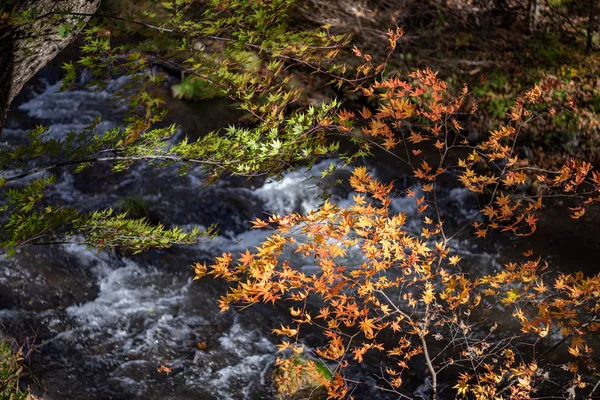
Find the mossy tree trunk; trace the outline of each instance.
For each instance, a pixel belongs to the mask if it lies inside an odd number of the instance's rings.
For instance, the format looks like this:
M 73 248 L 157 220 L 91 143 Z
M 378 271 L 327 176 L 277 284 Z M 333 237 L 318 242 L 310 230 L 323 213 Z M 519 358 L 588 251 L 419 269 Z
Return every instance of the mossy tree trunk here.
M 4 125 L 6 114 L 13 99 L 21 90 L 26 82 L 51 60 L 67 45 L 75 38 L 89 17 L 71 15 L 67 13 L 92 14 L 98 9 L 101 0 L 0 0 L 0 10 L 6 12 L 0 21 L 0 133 Z M 18 15 L 23 15 L 23 24 L 13 18 Z M 22 14 L 29 12 L 28 16 Z

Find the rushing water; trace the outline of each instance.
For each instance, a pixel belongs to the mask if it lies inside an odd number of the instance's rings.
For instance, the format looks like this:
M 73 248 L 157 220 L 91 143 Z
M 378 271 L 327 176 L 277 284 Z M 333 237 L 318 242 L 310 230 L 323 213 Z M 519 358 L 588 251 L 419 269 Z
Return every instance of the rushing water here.
M 256 182 L 226 180 L 209 187 L 202 185 L 202 173 L 195 171 L 179 177 L 173 168 L 153 169 L 145 165 L 138 165 L 123 173 L 114 173 L 104 166 L 97 166 L 79 175 L 73 175 L 67 170 L 55 170 L 59 182 L 48 195 L 53 201 L 85 210 L 120 206 L 125 198 L 142 199 L 152 219 L 192 227 L 220 223 L 220 237 L 200 240 L 196 245 L 130 257 L 114 252 L 98 253 L 76 244 L 24 248 L 13 258 L 0 260 L 0 322 L 4 332 L 20 340 L 28 337 L 34 350 L 31 356 L 32 377 L 28 380 L 35 390 L 49 399 L 256 399 L 273 397 L 269 379 L 277 348 L 269 328 L 284 317 L 276 310 L 265 306 L 253 307 L 239 314 L 219 313 L 216 302 L 225 286 L 213 281 L 192 281 L 191 263 L 208 259 L 225 251 L 237 252 L 258 245 L 266 233 L 249 229 L 248 220 L 270 213 L 305 212 L 318 206 L 322 200 L 317 179 L 307 179 L 307 171 L 288 172 L 280 181 Z M 9 146 L 22 142 L 24 134 L 35 123 L 50 125 L 51 136 L 60 137 L 69 131 L 81 129 L 98 116 L 104 117 L 100 129 L 110 129 L 124 117 L 124 104 L 111 102 L 111 94 L 125 82 L 118 78 L 101 91 L 82 89 L 60 92 L 58 84 L 48 84 L 21 104 L 11 117 L 3 134 L 4 145 Z M 464 190 L 452 189 L 441 199 L 443 212 L 456 220 L 467 221 L 474 213 Z M 497 250 L 485 252 L 467 243 L 458 243 L 458 248 L 466 262 L 486 271 L 497 267 Z M 394 200 L 392 208 L 411 217 L 416 214 L 414 199 L 401 197 Z M 333 200 L 342 204 L 350 203 L 349 192 L 342 188 L 335 191 Z M 293 262 L 299 268 L 313 269 L 309 262 L 294 257 Z M 323 160 L 312 172 L 316 176 L 330 164 Z M 156 372 L 161 364 L 168 365 L 172 373 L 164 374 Z M 346 178 L 350 172 L 341 168 L 333 178 Z M 419 232 L 418 218 L 413 218 L 408 226 Z M 196 344 L 207 341 L 207 349 L 199 350 Z M 355 254 L 356 265 L 361 262 L 361 254 Z

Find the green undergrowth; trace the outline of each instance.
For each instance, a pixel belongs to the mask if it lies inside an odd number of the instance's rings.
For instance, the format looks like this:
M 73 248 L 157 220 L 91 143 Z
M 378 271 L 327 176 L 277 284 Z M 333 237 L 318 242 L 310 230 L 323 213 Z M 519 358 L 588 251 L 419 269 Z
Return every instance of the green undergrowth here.
M 28 393 L 20 389 L 20 381 L 23 371 L 23 362 L 24 360 L 22 352 L 19 350 L 15 351 L 9 342 L 3 339 L 0 339 L 0 400 L 24 400 L 28 397 Z

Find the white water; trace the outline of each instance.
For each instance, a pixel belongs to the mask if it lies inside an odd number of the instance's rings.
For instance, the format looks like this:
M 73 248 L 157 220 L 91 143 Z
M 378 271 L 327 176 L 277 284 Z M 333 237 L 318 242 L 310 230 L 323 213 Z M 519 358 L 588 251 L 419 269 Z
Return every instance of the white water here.
M 30 100 L 20 105 L 19 109 L 26 112 L 31 117 L 48 121 L 50 126 L 49 136 L 59 138 L 70 132 L 76 132 L 82 130 L 97 118 L 102 117 L 100 124 L 96 129 L 100 132 L 104 132 L 114 127 L 117 121 L 111 118 L 122 115 L 127 111 L 127 102 L 123 100 L 114 101 L 115 95 L 128 81 L 129 77 L 121 77 L 109 82 L 106 88 L 102 90 L 76 90 L 60 91 L 61 82 L 47 85 L 46 90 Z

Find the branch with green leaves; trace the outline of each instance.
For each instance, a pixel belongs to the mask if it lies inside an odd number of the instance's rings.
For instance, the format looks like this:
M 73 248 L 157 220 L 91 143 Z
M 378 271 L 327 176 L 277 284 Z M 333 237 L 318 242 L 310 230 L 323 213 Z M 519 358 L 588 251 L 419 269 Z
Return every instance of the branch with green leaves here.
M 36 179 L 22 188 L 5 190 L 3 204 L 0 209 L 2 216 L 0 239 L 0 252 L 12 255 L 21 247 L 34 244 L 50 244 L 71 242 L 82 243 L 99 250 L 113 248 L 136 253 L 146 251 L 152 248 L 166 248 L 176 245 L 192 244 L 202 235 L 212 235 L 212 229 L 202 232 L 197 228 L 187 232 L 178 227 L 168 228 L 161 224 L 153 225 L 144 218 L 130 219 L 126 213 L 115 213 L 112 208 L 83 214 L 74 208 L 48 204 L 46 200 L 46 193 L 48 186 L 56 182 L 53 176 Z

